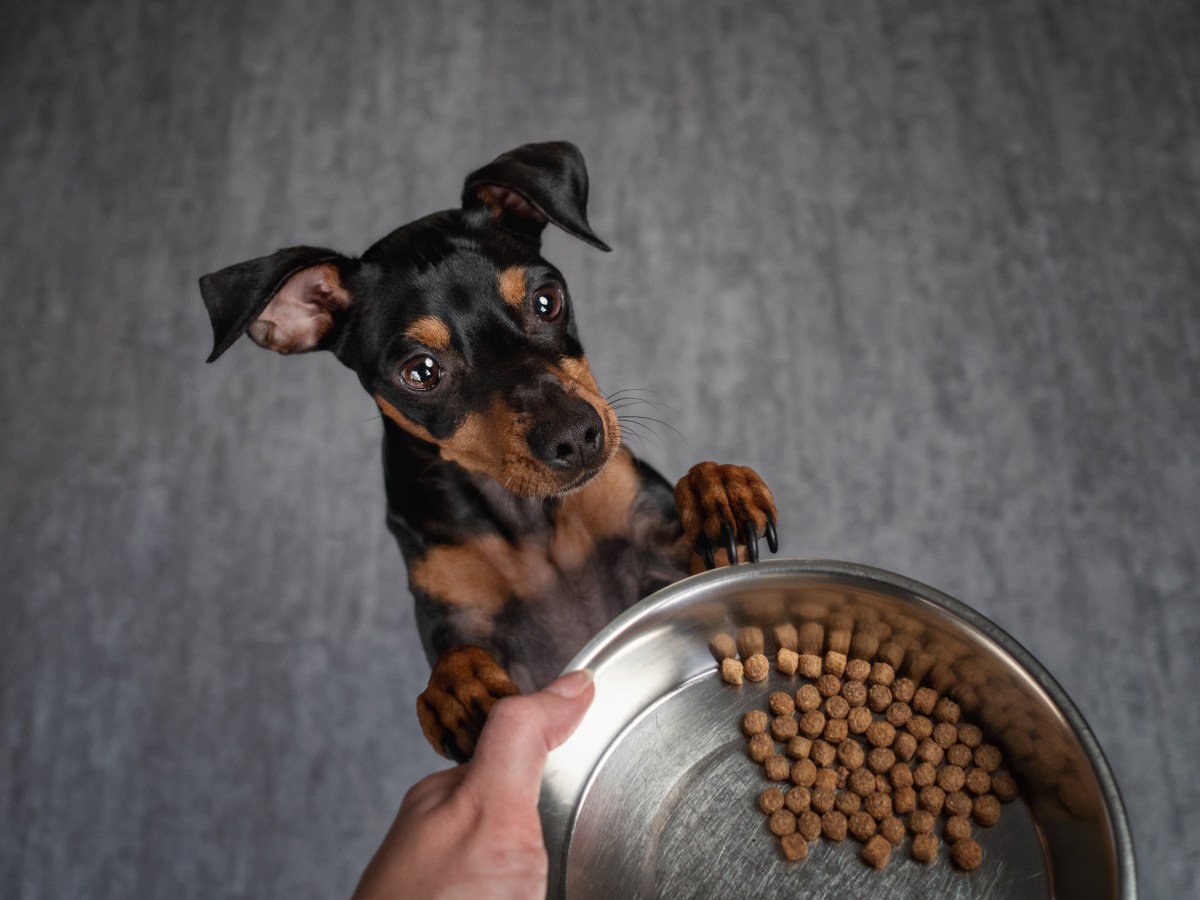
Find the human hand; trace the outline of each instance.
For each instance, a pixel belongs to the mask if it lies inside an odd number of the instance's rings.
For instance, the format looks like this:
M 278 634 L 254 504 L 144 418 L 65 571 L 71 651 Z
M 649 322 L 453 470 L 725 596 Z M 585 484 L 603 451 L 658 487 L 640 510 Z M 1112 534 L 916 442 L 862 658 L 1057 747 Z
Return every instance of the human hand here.
M 351 900 L 388 900 L 412 897 L 435 899 L 542 898 L 546 893 L 548 865 L 538 810 L 541 778 L 548 754 L 572 734 L 595 697 L 591 671 L 581 670 L 565 674 L 537 693 L 506 698 L 495 704 L 481 733 L 475 756 L 469 763 L 432 774 L 413 786 L 405 797 L 393 825 L 363 875 Z

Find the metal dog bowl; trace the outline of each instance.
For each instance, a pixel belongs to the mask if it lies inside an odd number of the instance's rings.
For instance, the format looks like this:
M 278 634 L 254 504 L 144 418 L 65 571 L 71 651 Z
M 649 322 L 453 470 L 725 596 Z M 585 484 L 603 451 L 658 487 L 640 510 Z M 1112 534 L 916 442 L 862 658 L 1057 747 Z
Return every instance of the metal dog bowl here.
M 1128 824 L 1113 776 L 1088 726 L 1062 689 L 1027 651 L 991 622 L 956 600 L 912 580 L 864 566 L 830 561 L 782 560 L 718 570 L 684 580 L 649 597 L 609 624 L 567 666 L 595 670 L 597 699 L 575 735 L 551 755 L 543 780 L 541 813 L 550 862 L 549 895 L 573 900 L 645 897 L 904 897 L 1135 898 L 1134 858 Z M 721 681 L 707 643 L 716 633 L 750 625 L 763 628 L 771 656 L 773 627 L 785 623 L 845 623 L 850 616 L 856 623 L 883 622 L 909 649 L 900 670 L 958 700 L 965 718 L 981 726 L 987 741 L 1000 747 L 1021 791 L 993 827 L 974 829 L 985 856 L 979 869 L 965 874 L 950 864 L 944 840 L 932 865 L 911 859 L 908 836 L 881 871 L 862 863 L 858 841 L 816 840 L 804 862 L 785 861 L 755 800 L 768 781 L 748 756 L 739 723 L 746 710 L 763 709 L 770 690 L 795 689 L 802 680 L 773 671 L 766 681 L 733 687 Z

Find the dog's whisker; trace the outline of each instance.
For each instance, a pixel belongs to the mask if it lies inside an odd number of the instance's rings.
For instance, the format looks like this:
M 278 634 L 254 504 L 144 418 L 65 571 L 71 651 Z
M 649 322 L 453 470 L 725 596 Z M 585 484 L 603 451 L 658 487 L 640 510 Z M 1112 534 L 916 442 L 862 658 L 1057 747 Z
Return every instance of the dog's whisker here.
M 644 423 L 653 423 L 669 429 L 681 438 L 683 437 L 682 433 L 676 428 L 663 420 L 651 417 L 628 415 L 619 416 L 619 420 L 640 424 L 644 427 L 652 427 Z

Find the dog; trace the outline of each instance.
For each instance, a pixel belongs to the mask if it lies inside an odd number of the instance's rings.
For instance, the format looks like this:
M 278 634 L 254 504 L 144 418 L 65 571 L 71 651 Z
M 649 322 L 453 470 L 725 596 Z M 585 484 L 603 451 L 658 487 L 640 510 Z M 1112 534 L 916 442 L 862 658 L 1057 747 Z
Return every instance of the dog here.
M 213 363 L 244 333 L 258 346 L 284 354 L 328 350 L 356 374 L 382 414 L 387 523 L 405 560 L 418 628 L 433 671 L 417 702 L 420 725 L 434 750 L 460 762 L 470 757 L 488 711 L 499 698 L 546 685 L 585 642 L 615 616 L 654 591 L 705 568 L 758 559 L 761 538 L 777 553 L 777 512 L 770 490 L 751 468 L 707 462 L 694 466 L 674 487 L 626 448 L 617 411 L 622 402 L 601 392 L 587 365 L 566 280 L 541 254 L 541 236 L 548 222 L 600 250 L 609 250 L 587 221 L 588 174 L 580 150 L 565 141 L 521 145 L 465 177 L 460 208 L 437 212 L 395 229 L 356 258 L 323 248 L 296 246 L 202 276 L 199 287 L 214 330 Z

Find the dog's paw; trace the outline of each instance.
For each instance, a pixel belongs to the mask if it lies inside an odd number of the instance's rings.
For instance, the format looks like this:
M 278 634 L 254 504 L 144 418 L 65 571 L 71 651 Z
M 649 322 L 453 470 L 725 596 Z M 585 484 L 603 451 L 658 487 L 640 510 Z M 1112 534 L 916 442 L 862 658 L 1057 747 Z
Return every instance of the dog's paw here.
M 417 715 L 424 734 L 435 751 L 458 762 L 466 761 L 473 755 L 480 732 L 492 707 L 499 699 L 521 693 L 505 671 L 485 649 L 475 646 L 457 646 L 442 653 L 435 663 L 426 689 L 417 699 Z
M 706 568 L 738 562 L 740 547 L 749 561 L 757 562 L 759 558 L 758 541 L 764 536 L 772 553 L 778 551 L 778 541 L 776 528 L 777 512 L 771 492 L 755 471 L 747 467 L 704 462 L 694 466 L 675 486 L 675 499 L 687 540 Z

